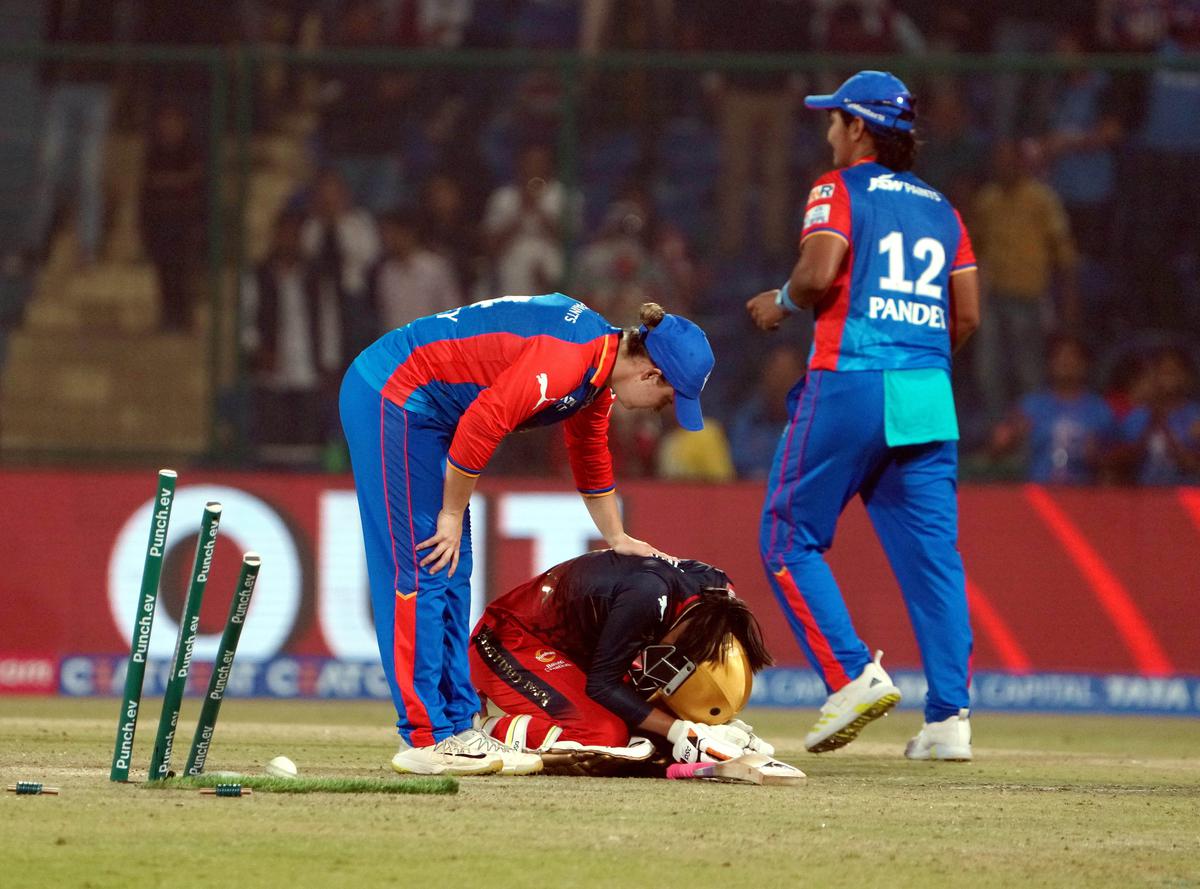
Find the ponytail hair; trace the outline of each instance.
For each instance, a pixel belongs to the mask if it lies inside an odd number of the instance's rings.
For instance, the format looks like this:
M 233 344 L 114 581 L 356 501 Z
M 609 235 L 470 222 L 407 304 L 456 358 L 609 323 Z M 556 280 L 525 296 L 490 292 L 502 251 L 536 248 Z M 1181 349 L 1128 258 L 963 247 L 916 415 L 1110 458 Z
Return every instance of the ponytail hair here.
M 651 359 L 645 344 L 645 334 L 642 333 L 641 326 L 643 326 L 648 330 L 654 328 L 662 321 L 666 314 L 665 310 L 657 303 L 649 302 L 642 304 L 639 311 L 640 326 L 625 328 L 622 333 L 626 346 L 627 354 L 631 359 L 641 356 Z

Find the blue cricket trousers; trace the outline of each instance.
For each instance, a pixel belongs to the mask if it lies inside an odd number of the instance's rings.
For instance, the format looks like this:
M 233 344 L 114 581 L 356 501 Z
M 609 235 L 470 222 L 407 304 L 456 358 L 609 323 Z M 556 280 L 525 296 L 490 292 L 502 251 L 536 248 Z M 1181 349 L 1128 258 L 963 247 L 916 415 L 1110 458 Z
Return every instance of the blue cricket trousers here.
M 759 547 L 768 578 L 802 650 L 832 693 L 859 675 L 872 657 L 854 629 L 845 601 L 822 554 L 831 547 L 838 518 L 853 495 L 860 495 L 901 588 L 921 653 L 929 690 L 924 711 L 928 722 L 940 721 L 969 706 L 968 687 L 972 638 L 966 601 L 964 568 L 957 547 L 957 446 L 951 441 L 889 448 L 885 440 L 883 371 L 839 372 L 814 370 L 789 393 L 789 420 L 775 452 L 762 519 Z
M 448 578 L 448 567 L 433 575 L 420 566 L 416 545 L 433 535 L 442 501 L 447 452 L 453 433 L 426 416 L 407 411 L 381 397 L 353 366 L 346 373 L 340 393 L 340 415 L 351 458 L 364 538 L 374 620 L 382 663 L 396 707 L 400 734 L 409 745 L 426 746 L 469 728 L 480 703 L 470 679 L 468 652 L 472 557 L 469 512 L 464 522 L 460 560 L 454 578 Z

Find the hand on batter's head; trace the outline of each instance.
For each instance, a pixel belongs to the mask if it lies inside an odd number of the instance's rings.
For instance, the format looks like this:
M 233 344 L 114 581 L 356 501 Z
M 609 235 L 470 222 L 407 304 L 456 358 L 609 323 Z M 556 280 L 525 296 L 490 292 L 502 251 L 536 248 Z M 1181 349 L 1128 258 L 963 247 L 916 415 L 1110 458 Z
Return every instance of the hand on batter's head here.
M 768 331 L 777 329 L 782 321 L 787 317 L 787 312 L 776 303 L 777 290 L 771 290 L 760 293 L 747 301 L 746 308 L 754 324 L 761 330 Z
M 667 734 L 667 740 L 673 745 L 672 754 L 676 761 L 681 763 L 722 762 L 735 759 L 745 752 L 743 747 L 722 738 L 715 730 L 723 727 L 716 727 L 684 720 L 676 720 Z
M 429 574 L 436 574 L 444 567 L 449 566 L 448 577 L 453 577 L 459 561 L 463 519 L 463 513 L 454 513 L 443 510 L 438 513 L 436 531 L 434 535 L 416 546 L 418 551 L 433 547 L 432 551 L 421 560 L 420 567 L 429 566 Z
M 611 544 L 611 548 L 614 552 L 624 555 L 634 555 L 648 557 L 659 557 L 671 561 L 677 561 L 672 557 L 662 552 L 646 542 L 625 534 Z

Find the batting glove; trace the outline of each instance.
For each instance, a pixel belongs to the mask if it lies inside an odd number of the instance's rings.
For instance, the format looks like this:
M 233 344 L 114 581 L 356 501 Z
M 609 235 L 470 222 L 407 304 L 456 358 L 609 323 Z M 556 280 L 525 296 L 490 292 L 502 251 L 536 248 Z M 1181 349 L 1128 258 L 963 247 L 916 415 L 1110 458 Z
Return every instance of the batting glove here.
M 743 746 L 749 751 L 769 756 L 773 756 L 775 752 L 774 746 L 754 733 L 752 727 L 743 721 L 735 718 L 725 725 L 740 731 L 747 736 L 747 740 Z
M 673 746 L 672 752 L 676 761 L 681 763 L 722 762 L 735 759 L 743 754 L 743 748 L 719 737 L 712 731 L 715 727 L 683 720 L 676 720 L 668 731 L 667 739 Z

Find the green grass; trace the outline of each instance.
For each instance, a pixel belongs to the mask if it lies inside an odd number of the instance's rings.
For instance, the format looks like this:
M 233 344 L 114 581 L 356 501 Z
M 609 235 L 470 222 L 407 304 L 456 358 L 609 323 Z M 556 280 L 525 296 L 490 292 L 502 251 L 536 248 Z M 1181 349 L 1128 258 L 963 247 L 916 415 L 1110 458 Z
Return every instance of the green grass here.
M 654 780 L 545 777 L 462 779 L 457 795 L 423 796 L 258 793 L 242 800 L 215 799 L 194 793 L 149 793 L 107 781 L 118 706 L 117 700 L 5 699 L 0 710 L 0 775 L 6 783 L 36 779 L 62 788 L 60 797 L 4 797 L 0 805 L 0 851 L 5 889 L 28 886 L 388 886 L 444 885 L 657 887 L 894 886 L 1121 886 L 1200 887 L 1200 722 L 1182 720 L 977 714 L 974 764 L 909 763 L 901 757 L 903 742 L 919 725 L 919 715 L 902 711 L 870 727 L 846 749 L 817 757 L 802 753 L 800 741 L 812 713 L 771 711 L 750 714 L 750 721 L 810 776 L 800 789 Z M 390 708 L 381 704 L 229 700 L 208 759 L 210 769 L 257 773 L 275 755 L 289 755 L 304 777 L 393 780 L 387 763 L 395 745 Z M 149 705 L 138 738 L 134 777 L 143 778 L 156 711 Z M 181 725 L 191 727 L 198 705 L 188 700 Z
M 454 777 L 439 776 L 399 778 L 325 777 L 281 777 L 266 775 L 248 775 L 232 773 L 192 776 L 180 776 L 142 784 L 144 789 L 165 790 L 187 790 L 196 791 L 201 788 L 213 788 L 219 785 L 237 784 L 255 791 L 294 794 L 319 793 L 348 793 L 355 794 L 372 793 L 395 794 L 453 794 L 458 792 L 458 782 Z

